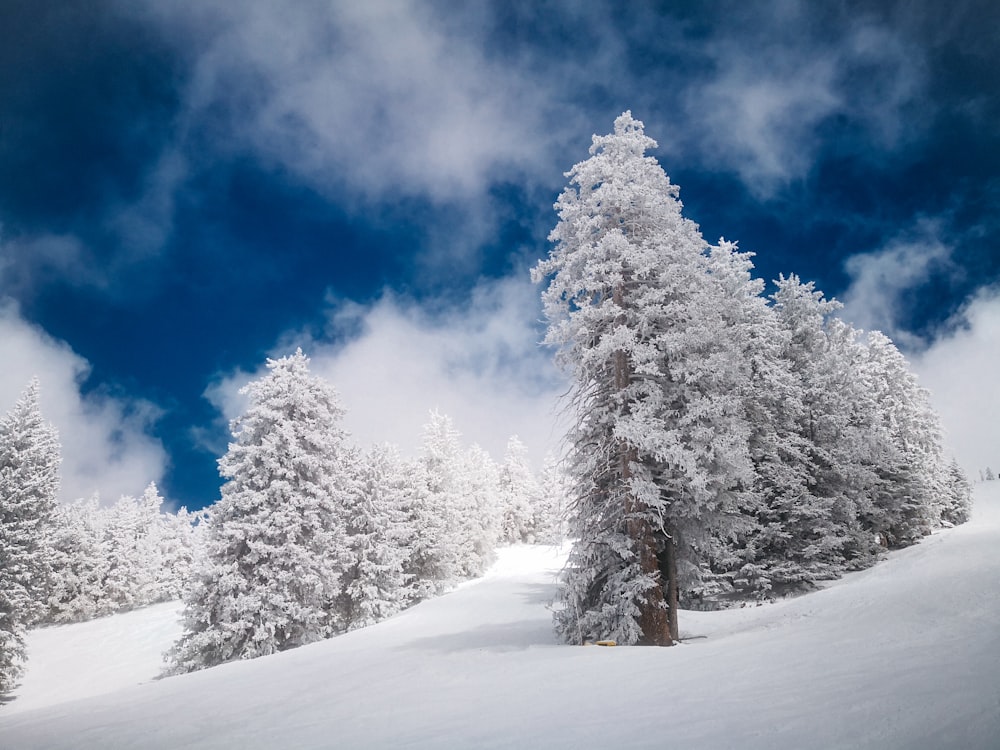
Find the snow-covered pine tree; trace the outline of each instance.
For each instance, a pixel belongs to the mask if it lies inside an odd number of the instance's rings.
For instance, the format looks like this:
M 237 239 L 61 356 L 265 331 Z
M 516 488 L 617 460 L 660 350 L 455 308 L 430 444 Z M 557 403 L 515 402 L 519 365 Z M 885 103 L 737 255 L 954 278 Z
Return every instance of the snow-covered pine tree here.
M 347 556 L 345 531 L 339 509 L 346 504 L 342 494 L 345 433 L 340 425 L 343 413 L 338 396 L 330 385 L 309 373 L 307 357 L 299 349 L 294 355 L 267 362 L 268 374 L 243 388 L 250 401 L 249 409 L 230 426 L 235 440 L 219 463 L 221 475 L 227 480 L 221 497 L 208 514 L 204 558 L 185 600 L 185 632 L 170 653 L 173 672 L 186 672 L 237 659 L 248 659 L 288 649 L 327 637 L 345 626 L 333 616 L 343 562 Z
M 536 532 L 536 541 L 541 544 L 557 544 L 563 541 L 565 534 L 565 509 L 568 504 L 569 481 L 559 462 L 554 455 L 548 454 L 544 460 L 539 480 L 540 494 L 535 510 L 534 525 Z
M 789 515 L 799 512 L 808 479 L 804 440 L 798 439 L 794 429 L 803 406 L 797 381 L 783 356 L 788 344 L 788 336 L 762 294 L 764 283 L 752 275 L 752 254 L 739 252 L 735 243 L 722 240 L 710 250 L 710 274 L 720 290 L 718 303 L 732 348 L 738 353 L 732 373 L 732 392 L 740 399 L 742 415 L 748 427 L 748 447 L 753 469 L 752 482 L 736 494 L 741 521 L 707 547 L 708 565 L 687 581 L 684 594 L 689 607 L 708 606 L 737 589 L 742 594 L 764 595 L 775 586 L 804 576 L 789 545 L 794 544 L 794 534 L 785 530 Z
M 919 386 L 904 357 L 887 337 L 876 331 L 868 334 L 866 370 L 867 384 L 876 406 L 871 433 L 879 441 L 873 453 L 878 480 L 873 495 L 874 510 L 867 526 L 893 546 L 902 546 L 916 542 L 940 524 L 942 508 L 941 497 L 945 494 L 949 476 L 942 446 L 942 433 L 938 418 L 930 406 L 928 392 Z
M 26 627 L 40 620 L 45 612 L 53 565 L 52 528 L 59 483 L 60 446 L 55 429 L 43 420 L 39 406 L 39 382 L 33 378 L 10 412 L 0 421 L 0 695 L 10 690 L 20 675 L 24 658 L 24 634 Z
M 967 476 L 953 457 L 948 467 L 948 478 L 946 495 L 942 499 L 941 518 L 944 523 L 954 525 L 964 523 L 969 520 L 972 502 L 972 486 Z
M 102 601 L 109 611 L 126 611 L 147 605 L 159 600 L 157 585 L 162 565 L 156 532 L 161 520 L 160 508 L 162 501 L 155 484 L 151 483 L 140 498 L 123 495 L 109 508 L 104 511 L 105 517 L 102 540 L 108 565 L 103 584 Z
M 181 507 L 174 513 L 162 513 L 154 533 L 153 541 L 157 549 L 157 555 L 160 565 L 156 580 L 156 596 L 158 601 L 166 601 L 182 597 L 193 565 L 198 553 L 196 548 L 201 538 L 199 525 L 204 519 L 204 511 L 188 511 L 185 507 Z
M 495 552 L 501 532 L 500 472 L 496 464 L 487 452 L 475 443 L 464 453 L 463 460 L 464 469 L 462 482 L 466 511 L 463 516 L 464 520 L 462 534 L 471 539 L 472 547 L 465 573 L 468 578 L 482 575 L 495 559 Z
M 565 573 L 562 609 L 556 613 L 556 628 L 568 642 L 603 636 L 623 643 L 672 644 L 677 638 L 678 557 L 698 565 L 708 528 L 721 533 L 735 504 L 734 490 L 751 479 L 746 427 L 740 416 L 740 399 L 730 391 L 740 359 L 728 345 L 725 324 L 717 305 L 719 290 L 709 276 L 707 246 L 694 223 L 682 217 L 678 190 L 646 150 L 656 145 L 627 111 L 615 121 L 614 134 L 594 138 L 590 158 L 569 171 L 570 184 L 555 205 L 561 219 L 549 237 L 557 246 L 532 270 L 534 281 L 550 280 L 543 296 L 549 327 L 545 342 L 557 348 L 557 362 L 572 374 L 575 424 L 570 433 L 570 470 L 575 486 L 569 533 L 576 538 Z
M 516 435 L 510 437 L 507 444 L 503 463 L 500 468 L 500 501 L 503 515 L 501 530 L 501 540 L 506 543 L 534 542 L 536 534 L 535 523 L 535 508 L 540 502 L 541 489 L 528 463 L 527 449 Z
M 53 542 L 55 555 L 53 565 L 53 585 L 48 602 L 46 621 L 56 623 L 80 622 L 114 611 L 105 598 L 103 584 L 108 572 L 109 564 L 104 538 L 107 510 L 100 508 L 97 495 L 86 500 L 80 499 L 72 503 L 58 505 L 55 515 Z
M 424 427 L 421 456 L 419 460 L 428 492 L 425 503 L 418 507 L 417 532 L 422 538 L 417 554 L 418 569 L 417 574 L 425 587 L 429 585 L 436 594 L 461 580 L 481 573 L 484 562 L 477 542 L 477 530 L 483 525 L 477 515 L 467 474 L 468 464 L 459 441 L 460 435 L 450 417 L 435 410 L 430 413 L 430 420 Z
M 392 616 L 407 606 L 413 599 L 410 577 L 406 572 L 413 541 L 407 518 L 410 498 L 410 479 L 404 463 L 393 446 L 384 444 L 371 447 L 364 459 L 357 460 L 357 476 L 351 487 L 346 508 L 346 529 L 349 554 L 341 579 L 340 592 L 337 599 L 338 617 L 351 629 L 368 626 Z

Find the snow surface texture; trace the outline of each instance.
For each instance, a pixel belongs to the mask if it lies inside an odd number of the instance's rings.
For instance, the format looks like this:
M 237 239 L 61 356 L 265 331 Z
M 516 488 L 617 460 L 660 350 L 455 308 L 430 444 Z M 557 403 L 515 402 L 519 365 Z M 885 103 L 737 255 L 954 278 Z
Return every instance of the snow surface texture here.
M 556 645 L 547 608 L 563 556 L 551 547 L 506 548 L 486 576 L 380 624 L 294 651 L 138 685 L 159 669 L 156 655 L 177 632 L 168 604 L 84 624 L 42 629 L 31 634 L 28 673 L 17 699 L 0 709 L 0 749 L 208 748 L 578 748 L 819 748 L 996 749 L 1000 740 L 1000 481 L 978 485 L 972 522 L 935 535 L 821 591 L 771 605 L 712 613 L 682 612 L 682 636 L 704 636 L 672 648 L 607 648 Z

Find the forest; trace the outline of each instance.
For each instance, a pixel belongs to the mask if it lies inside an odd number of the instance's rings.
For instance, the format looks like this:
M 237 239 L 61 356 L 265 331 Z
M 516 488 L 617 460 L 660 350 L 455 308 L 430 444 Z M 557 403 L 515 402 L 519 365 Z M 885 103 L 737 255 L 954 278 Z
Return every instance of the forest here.
M 103 506 L 98 497 L 57 504 L 61 447 L 39 408 L 39 383 L 33 380 L 0 424 L 0 695 L 13 689 L 24 669 L 26 629 L 52 623 L 75 622 L 173 599 L 184 600 L 184 633 L 168 655 L 169 673 L 180 673 L 283 651 L 378 622 L 485 571 L 500 544 L 569 542 L 571 547 L 553 612 L 557 636 L 570 645 L 610 639 L 620 644 L 670 645 L 678 641 L 680 611 L 745 605 L 794 594 L 877 562 L 885 550 L 914 544 L 937 528 L 962 523 L 969 515 L 970 483 L 945 450 L 938 418 L 899 349 L 881 332 L 857 330 L 836 316 L 839 304 L 792 273 L 768 285 L 753 275 L 752 256 L 725 239 L 710 245 L 683 212 L 678 190 L 648 151 L 657 145 L 627 111 L 608 135 L 594 137 L 589 158 L 575 165 L 557 202 L 551 250 L 531 271 L 541 290 L 548 330 L 544 339 L 571 384 L 563 405 L 571 421 L 563 457 L 549 459 L 536 476 L 521 442 L 513 436 L 500 463 L 476 446 L 465 446 L 449 417 L 432 411 L 417 458 L 404 458 L 393 445 L 355 446 L 342 427 L 344 408 L 333 385 L 312 374 L 302 350 L 267 362 L 267 373 L 244 388 L 250 407 L 231 424 L 232 441 L 219 462 L 221 496 L 205 510 L 168 512 L 154 483 L 141 495 Z

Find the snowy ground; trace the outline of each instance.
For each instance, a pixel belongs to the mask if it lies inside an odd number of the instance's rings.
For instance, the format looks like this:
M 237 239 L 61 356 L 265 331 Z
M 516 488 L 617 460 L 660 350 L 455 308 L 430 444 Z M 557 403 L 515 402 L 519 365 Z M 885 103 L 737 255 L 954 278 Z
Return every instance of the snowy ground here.
M 0 749 L 208 748 L 640 748 L 818 748 L 997 749 L 1000 738 L 1000 481 L 978 486 L 974 521 L 890 556 L 890 560 L 814 594 L 768 606 L 714 613 L 682 612 L 682 635 L 707 635 L 670 649 L 573 647 L 554 644 L 547 607 L 562 557 L 550 548 L 510 548 L 485 578 L 371 628 L 285 654 L 151 682 L 159 668 L 158 657 L 177 632 L 173 605 L 32 633 L 29 672 L 15 700 L 0 709 Z

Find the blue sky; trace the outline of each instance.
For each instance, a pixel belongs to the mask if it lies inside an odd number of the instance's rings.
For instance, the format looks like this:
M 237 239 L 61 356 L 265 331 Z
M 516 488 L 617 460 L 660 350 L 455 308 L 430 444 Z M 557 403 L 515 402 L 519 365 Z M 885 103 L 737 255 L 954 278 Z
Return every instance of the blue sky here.
M 753 253 L 762 278 L 795 272 L 846 303 L 844 315 L 861 327 L 883 329 L 904 348 L 941 409 L 953 448 L 968 470 L 1000 462 L 1000 405 L 994 386 L 1000 336 L 1000 7 L 990 2 L 571 3 L 565 2 L 362 3 L 193 0 L 68 4 L 2 0 L 0 9 L 0 408 L 7 409 L 33 373 L 41 377 L 43 409 L 62 431 L 65 496 L 137 494 L 152 479 L 173 502 L 199 507 L 218 496 L 215 460 L 226 448 L 226 421 L 240 411 L 237 389 L 271 357 L 301 347 L 343 393 L 349 428 L 361 444 L 388 439 L 413 452 L 429 408 L 449 412 L 462 432 L 498 457 L 508 434 L 518 433 L 538 457 L 558 442 L 553 405 L 563 386 L 538 342 L 540 309 L 526 270 L 545 253 L 564 172 L 587 155 L 591 134 L 608 132 L 616 115 L 629 108 L 659 143 L 657 155 L 709 242 L 725 236 Z

